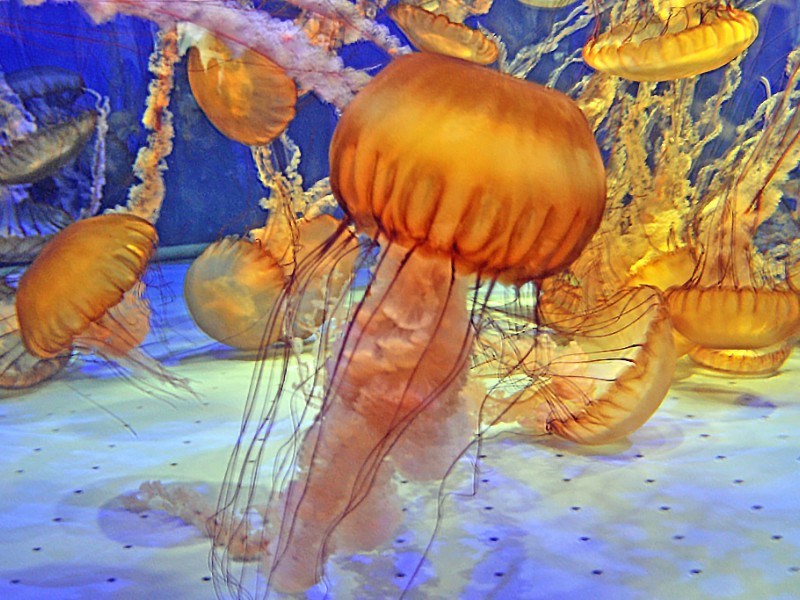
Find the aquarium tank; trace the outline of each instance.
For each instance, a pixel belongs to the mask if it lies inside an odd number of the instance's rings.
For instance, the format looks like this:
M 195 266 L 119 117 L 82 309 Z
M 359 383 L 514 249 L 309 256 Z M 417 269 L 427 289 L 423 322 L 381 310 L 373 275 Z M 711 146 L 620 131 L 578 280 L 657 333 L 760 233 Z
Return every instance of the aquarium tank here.
M 797 598 L 800 591 L 800 398 L 800 241 L 800 7 L 787 0 L 0 0 L 0 437 L 3 447 L 0 504 L 0 597 L 11 599 L 150 598 L 514 599 Z

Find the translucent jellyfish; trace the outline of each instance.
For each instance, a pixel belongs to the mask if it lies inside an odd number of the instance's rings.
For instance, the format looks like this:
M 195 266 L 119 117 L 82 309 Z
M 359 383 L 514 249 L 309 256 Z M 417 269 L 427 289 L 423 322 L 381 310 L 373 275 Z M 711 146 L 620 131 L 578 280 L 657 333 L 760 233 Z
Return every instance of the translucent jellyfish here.
M 261 241 L 230 236 L 212 244 L 192 263 L 184 282 L 184 296 L 190 313 L 197 326 L 212 338 L 227 345 L 244 350 L 256 350 L 277 340 L 281 333 L 275 328 L 267 328 L 272 307 L 276 304 L 286 283 L 284 271 L 274 256 L 264 249 Z M 272 333 L 264 340 L 266 330 Z
M 75 347 L 113 357 L 125 356 L 140 344 L 149 330 L 149 309 L 139 301 L 139 281 L 154 251 L 157 238 L 154 227 L 144 219 L 124 214 L 109 214 L 80 221 L 64 229 L 49 242 L 20 279 L 16 299 L 17 314 L 23 342 L 30 353 L 41 358 L 51 358 Z
M 534 435 L 553 434 L 579 444 L 596 445 L 611 443 L 632 433 L 644 424 L 660 406 L 671 384 L 676 359 L 669 313 L 660 293 L 649 286 L 627 287 L 588 307 L 578 287 L 559 282 L 554 290 L 552 281 L 545 283 L 538 307 L 542 323 L 559 332 L 557 336 L 546 328 L 534 327 L 528 332 L 518 332 L 511 336 L 501 330 L 498 334 L 491 329 L 480 341 L 496 357 L 504 357 L 502 361 L 487 361 L 481 370 L 491 389 L 484 407 L 483 420 L 487 423 L 512 423 L 522 426 L 524 431 Z
M 237 52 L 208 32 L 192 30 L 191 45 L 188 55 L 188 78 L 194 96 L 204 113 L 216 128 L 227 137 L 246 145 L 258 146 L 266 144 L 279 135 L 294 117 L 297 94 L 296 85 L 283 69 L 266 57 L 249 49 L 241 49 Z
M 653 7 L 642 3 L 625 4 L 621 19 L 607 30 L 592 38 L 584 45 L 583 54 L 585 62 L 596 70 L 636 81 L 662 81 L 690 77 L 716 69 L 728 63 L 747 49 L 757 37 L 759 28 L 756 18 L 748 12 L 734 8 L 726 0 L 706 0 L 690 3 L 655 0 Z
M 320 247 L 336 234 L 341 223 L 329 215 L 322 215 L 312 220 L 301 220 L 297 226 L 297 248 L 291 236 L 275 236 L 276 229 L 254 230 L 246 238 L 229 237 L 210 245 L 193 263 L 186 275 L 184 290 L 187 306 L 196 324 L 211 337 L 227 345 L 247 351 L 256 351 L 278 340 L 289 340 L 295 337 L 307 338 L 322 325 L 326 293 L 336 298 L 347 284 L 355 257 L 357 245 L 353 237 L 349 245 L 355 250 L 347 260 L 317 265 L 316 269 L 329 275 L 308 282 L 296 291 L 303 295 L 296 309 L 295 326 L 292 331 L 283 331 L 272 323 L 284 317 L 273 311 L 296 271 L 296 266 L 312 254 L 320 255 Z
M 338 340 L 320 343 L 323 349 L 318 392 L 299 400 L 278 373 L 265 378 L 280 384 L 259 412 L 257 398 L 249 400 L 242 433 L 230 464 L 213 528 L 217 545 L 212 562 L 218 584 L 239 595 L 245 585 L 258 596 L 267 591 L 244 563 L 239 569 L 230 558 L 258 560 L 269 590 L 302 591 L 320 581 L 329 554 L 372 549 L 387 539 L 402 517 L 394 488 L 394 473 L 419 481 L 441 481 L 474 438 L 478 415 L 465 387 L 474 337 L 471 323 L 481 315 L 487 294 L 498 280 L 518 285 L 557 272 L 577 256 L 600 222 L 605 202 L 605 174 L 599 151 L 583 114 L 566 95 L 467 62 L 437 54 L 421 53 L 395 59 L 344 110 L 330 146 L 331 187 L 352 223 L 381 247 L 372 281 L 351 312 Z M 298 402 L 292 412 L 311 424 L 277 452 L 271 474 L 263 477 L 257 458 L 273 434 L 275 410 L 293 399 Z M 261 482 L 275 484 L 275 489 L 259 489 Z
M 36 106 L 40 105 L 40 99 L 50 108 L 54 104 L 73 104 L 86 88 L 81 74 L 63 68 L 48 66 L 38 66 L 27 69 L 22 69 L 8 73 L 5 77 L 6 82 L 16 95 L 25 102 L 28 109 L 37 112 L 35 107 L 30 104 L 36 98 Z
M 54 174 L 67 164 L 73 161 L 95 133 L 97 116 L 95 112 L 87 111 L 71 120 L 42 128 L 15 142 L 8 146 L 0 147 L 0 184 L 8 185 L 33 183 Z
M 396 4 L 388 9 L 388 13 L 415 47 L 422 51 L 433 52 L 466 60 L 480 64 L 489 64 L 495 62 L 498 56 L 498 50 L 496 44 L 482 32 L 462 24 L 451 21 L 446 15 L 430 12 L 420 7 L 407 4 Z
M 105 132 L 107 127 L 108 105 L 96 92 L 87 89 L 79 75 L 64 69 L 34 67 L 0 75 L 0 205 L 0 260 L 8 262 L 29 262 L 52 235 L 75 220 L 94 214 L 99 209 L 104 178 Z

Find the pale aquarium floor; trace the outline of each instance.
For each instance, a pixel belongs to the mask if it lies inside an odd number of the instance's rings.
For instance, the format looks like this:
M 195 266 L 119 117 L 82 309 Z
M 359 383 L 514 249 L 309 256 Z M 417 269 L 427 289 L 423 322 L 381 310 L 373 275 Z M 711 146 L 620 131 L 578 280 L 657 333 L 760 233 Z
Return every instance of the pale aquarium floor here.
M 477 494 L 468 494 L 472 468 L 465 458 L 464 477 L 444 500 L 439 530 L 422 569 L 404 595 L 414 599 L 657 599 L 682 598 L 793 599 L 800 595 L 800 356 L 796 351 L 777 376 L 760 379 L 708 375 L 682 361 L 669 395 L 655 416 L 625 443 L 595 450 L 549 440 L 537 444 L 514 436 L 490 440 L 482 446 Z M 197 398 L 168 399 L 114 373 L 102 364 L 72 365 L 58 378 L 33 390 L 0 399 L 0 599 L 202 599 L 215 597 L 209 569 L 210 542 L 195 529 L 159 511 L 129 512 L 119 500 L 147 480 L 186 484 L 209 493 L 213 501 L 238 430 L 254 364 L 203 336 L 187 315 L 181 293 L 185 265 L 161 265 L 149 290 L 160 323 L 145 348 L 175 373 L 190 379 Z M 328 582 L 308 592 L 309 598 L 362 599 L 399 597 L 428 540 L 422 522 L 433 518 L 437 504 L 435 490 L 412 484 L 400 488 L 411 518 L 382 549 L 354 557 L 334 557 L 328 564 Z

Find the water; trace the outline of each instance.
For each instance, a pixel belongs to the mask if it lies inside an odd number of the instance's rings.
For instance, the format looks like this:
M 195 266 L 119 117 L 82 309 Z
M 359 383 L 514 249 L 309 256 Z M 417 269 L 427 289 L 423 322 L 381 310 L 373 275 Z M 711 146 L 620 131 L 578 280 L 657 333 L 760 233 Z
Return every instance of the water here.
M 195 527 L 171 515 L 196 498 L 204 517 L 214 512 L 222 485 L 238 512 L 272 503 L 267 515 L 283 514 L 276 499 L 297 470 L 325 471 L 319 462 L 308 468 L 299 450 L 321 407 L 338 406 L 324 382 L 340 337 L 373 279 L 375 247 L 362 261 L 355 283 L 321 333 L 304 342 L 272 346 L 261 356 L 214 341 L 194 326 L 181 293 L 189 257 L 223 236 L 263 226 L 268 213 L 258 204 L 267 195 L 249 148 L 225 138 L 208 122 L 192 96 L 183 62 L 177 66 L 171 105 L 176 133 L 165 176 L 166 193 L 157 223 L 160 256 L 144 279 L 153 325 L 142 347 L 154 370 L 121 368 L 95 354 L 73 358 L 61 374 L 31 389 L 5 392 L 0 404 L 2 463 L 0 594 L 3 598 L 211 598 L 241 576 L 246 594 L 275 597 L 255 565 L 216 554 L 213 574 L 209 567 L 210 540 Z M 800 415 L 794 392 L 799 365 L 796 351 L 770 376 L 744 377 L 702 369 L 687 356 L 679 359 L 661 407 L 640 429 L 609 446 L 581 446 L 516 425 L 472 424 L 450 472 L 431 481 L 376 467 L 364 471 L 391 481 L 379 499 L 390 523 L 396 505 L 400 522 L 366 550 L 333 552 L 321 560 L 325 578 L 305 593 L 308 598 L 792 598 L 800 587 L 800 531 L 796 525 L 799 458 L 795 441 Z M 775 211 L 750 238 L 763 257 L 740 287 L 784 289 L 786 272 L 797 259 L 794 145 L 778 145 L 780 135 L 759 121 L 737 132 L 764 100 L 787 87 L 786 57 L 796 45 L 800 15 L 793 3 L 768 1 L 752 7 L 762 31 L 741 65 L 742 77 L 708 123 L 724 125 L 706 144 L 660 143 L 670 125 L 681 135 L 707 133 L 702 108 L 725 87 L 723 71 L 706 74 L 689 84 L 631 87 L 615 82 L 617 115 L 598 122 L 596 134 L 609 175 L 609 202 L 620 206 L 572 269 L 574 277 L 599 297 L 622 288 L 643 239 L 651 245 L 637 257 L 645 264 L 672 248 L 711 238 L 724 252 L 737 246 L 694 209 L 738 180 L 762 182 L 754 165 L 786 165 L 786 182 L 765 181 L 781 192 Z M 81 73 L 87 87 L 108 98 L 107 173 L 99 211 L 123 203 L 135 178 L 130 167 L 148 135 L 139 122 L 145 102 L 155 27 L 143 19 L 122 16 L 98 27 L 73 3 L 28 7 L 0 2 L 0 68 L 5 73 L 36 66 L 55 66 Z M 554 86 L 578 98 L 580 80 L 591 73 L 577 53 L 597 23 L 604 28 L 614 16 L 586 17 L 584 25 L 530 66 L 518 53 L 567 24 L 572 9 L 538 10 L 509 0 L 470 20 L 501 36 L 509 56 L 504 65 L 543 84 L 559 73 Z M 528 333 L 559 348 L 570 338 L 585 354 L 568 353 L 579 373 L 558 371 L 565 382 L 578 381 L 585 365 L 598 389 L 620 375 L 620 359 L 597 365 L 585 332 L 552 334 L 546 323 L 533 323 L 531 284 L 516 298 L 509 288 L 474 292 L 469 308 L 476 335 L 503 330 L 508 347 L 523 348 Z M 302 157 L 296 171 L 290 167 L 294 145 L 276 146 L 274 166 L 285 182 L 309 188 L 328 174 L 328 147 L 339 111 L 312 92 L 301 96 L 288 133 Z M 391 59 L 374 43 L 363 41 L 339 49 L 345 65 L 374 74 Z M 163 481 L 170 490 L 194 490 L 191 500 L 134 508 L 131 499 L 144 481 Z M 717 169 L 744 141 L 761 139 L 767 149 L 727 170 Z M 510 376 L 497 391 L 537 382 L 557 372 L 557 359 L 538 373 Z M 693 277 L 700 287 L 717 277 L 709 251 L 702 253 Z M 80 157 L 79 181 L 91 182 L 91 143 Z M 57 205 L 52 185 L 37 184 L 37 201 Z M 271 3 L 265 8 L 286 19 L 297 16 L 297 8 Z M 650 113 L 653 125 L 640 131 L 624 127 Z M 622 162 L 619 149 L 640 147 L 646 152 L 640 164 L 631 151 Z M 7 281 L 13 285 L 25 267 L 8 264 Z M 475 351 L 475 363 L 491 357 L 488 342 Z M 614 342 L 613 357 L 638 356 Z M 788 131 L 797 101 L 796 94 L 787 101 Z M 402 35 L 381 10 L 376 21 Z M 86 96 L 62 111 L 76 111 L 92 101 Z M 682 223 L 691 234 L 670 233 L 669 225 Z M 435 461 L 422 447 L 418 463 Z M 241 430 L 240 455 L 230 456 Z M 302 288 L 303 274 L 288 279 Z M 402 461 L 392 453 L 382 464 Z M 681 154 L 693 160 L 680 167 Z M 371 521 L 362 530 L 381 529 Z

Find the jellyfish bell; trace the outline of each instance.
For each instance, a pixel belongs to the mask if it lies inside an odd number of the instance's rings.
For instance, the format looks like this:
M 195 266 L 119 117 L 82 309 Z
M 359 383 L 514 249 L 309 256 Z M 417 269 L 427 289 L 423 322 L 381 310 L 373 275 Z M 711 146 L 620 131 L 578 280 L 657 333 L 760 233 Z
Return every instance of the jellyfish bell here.
M 6 185 L 30 184 L 52 175 L 74 160 L 95 133 L 98 117 L 95 111 L 84 111 L 74 118 L 39 129 L 5 147 L 0 147 L 0 183 Z
M 401 517 L 393 489 L 393 473 L 421 481 L 442 480 L 472 440 L 476 420 L 462 391 L 466 383 L 473 338 L 467 300 L 469 285 L 477 279 L 522 284 L 561 269 L 579 253 L 599 224 L 605 204 L 605 172 L 597 145 L 584 116 L 567 95 L 457 59 L 428 52 L 398 57 L 369 83 L 344 110 L 330 147 L 331 189 L 356 228 L 382 246 L 371 284 L 332 349 L 318 415 L 299 441 L 294 460 L 277 459 L 276 469 L 290 462 L 291 482 L 282 491 L 272 490 L 264 521 L 274 524 L 252 543 L 271 588 L 295 593 L 318 583 L 328 556 L 336 549 L 373 547 L 388 536 Z M 220 497 L 223 531 L 256 503 L 248 490 L 256 474 L 238 451 L 230 467 L 238 474 L 227 482 Z M 216 556 L 212 563 L 225 570 L 226 557 Z M 263 432 L 254 432 L 253 445 L 260 444 Z M 236 586 L 229 573 L 222 573 L 229 585 Z M 252 431 L 246 417 L 243 431 Z
M 328 260 L 326 265 L 315 265 L 315 272 L 326 275 L 293 287 L 297 295 L 293 331 L 283 331 L 279 326 L 282 318 L 280 296 L 286 292 L 291 278 L 298 276 L 294 268 L 338 232 L 340 222 L 328 215 L 321 215 L 311 220 L 301 220 L 297 226 L 297 241 L 286 235 L 283 239 L 274 239 L 278 228 L 265 227 L 265 231 L 255 230 L 247 238 L 227 237 L 209 246 L 191 265 L 184 282 L 184 293 L 188 308 L 197 326 L 217 341 L 245 351 L 257 351 L 277 341 L 294 337 L 307 338 L 317 330 L 322 323 L 326 293 L 336 298 L 345 287 L 352 269 L 353 251 L 344 260 L 340 251 L 336 258 L 320 256 L 320 261 Z M 354 249 L 356 241 L 351 238 L 348 245 Z
M 59 232 L 44 248 L 20 279 L 16 299 L 17 313 L 23 342 L 30 353 L 41 358 L 51 358 L 69 350 L 75 344 L 102 348 L 104 353 L 114 356 L 124 355 L 139 344 L 146 333 L 142 331 L 141 319 L 133 319 L 131 314 L 141 313 L 141 306 L 132 298 L 123 303 L 125 293 L 135 289 L 154 251 L 157 239 L 155 228 L 144 219 L 124 214 L 109 214 L 78 221 Z
M 690 77 L 711 71 L 727 64 L 746 50 L 757 37 L 759 28 L 757 19 L 749 12 L 737 9 L 720 0 L 693 3 L 679 10 L 671 9 L 665 22 L 659 15 L 664 15 L 664 8 L 660 7 L 658 16 L 645 9 L 643 16 L 614 25 L 607 31 L 589 40 L 583 48 L 583 59 L 593 69 L 635 81 L 663 81 Z
M 800 331 L 800 296 L 788 289 L 774 289 L 723 285 L 712 287 L 690 285 L 668 290 L 667 297 L 675 328 L 693 342 L 706 348 L 717 349 L 760 349 L 780 344 Z
M 23 69 L 18 69 L 4 75 L 7 84 L 23 100 L 39 97 L 55 96 L 70 103 L 74 102 L 83 92 L 85 88 L 85 83 L 81 74 L 64 68 L 45 65 Z
M 361 231 L 431 254 L 452 257 L 457 270 L 516 283 L 538 279 L 561 269 L 577 256 L 600 223 L 605 200 L 605 175 L 597 146 L 580 110 L 562 93 L 504 75 L 468 62 L 429 53 L 420 53 L 397 59 L 371 82 L 368 93 L 358 94 L 337 126 L 331 146 L 331 186 L 340 202 Z M 428 100 L 429 104 L 402 100 L 404 93 Z M 472 100 L 476 89 L 482 93 L 480 104 Z M 529 156 L 543 157 L 532 164 Z M 471 123 L 469 129 L 457 123 Z
M 198 34 L 197 28 L 189 28 L 193 33 L 190 42 L 188 61 L 188 77 L 193 95 L 210 122 L 224 135 L 242 144 L 257 146 L 267 144 L 285 130 L 289 123 L 294 118 L 297 95 L 296 85 L 283 69 L 266 57 L 250 49 L 242 49 L 237 53 L 222 41 L 202 29 Z
M 495 43 L 483 33 L 463 24 L 451 21 L 446 15 L 430 12 L 420 7 L 409 4 L 396 4 L 388 9 L 388 14 L 417 49 L 427 52 L 433 52 L 481 64 L 489 64 L 495 62 L 498 56 L 498 49 Z
M 184 294 L 188 309 L 198 327 L 214 339 L 230 346 L 248 351 L 257 350 L 276 341 L 281 333 L 274 327 L 267 327 L 272 307 L 276 305 L 279 295 L 285 284 L 283 269 L 273 256 L 265 251 L 260 243 L 247 238 L 227 237 L 212 244 L 192 263 L 184 281 Z

